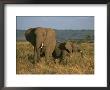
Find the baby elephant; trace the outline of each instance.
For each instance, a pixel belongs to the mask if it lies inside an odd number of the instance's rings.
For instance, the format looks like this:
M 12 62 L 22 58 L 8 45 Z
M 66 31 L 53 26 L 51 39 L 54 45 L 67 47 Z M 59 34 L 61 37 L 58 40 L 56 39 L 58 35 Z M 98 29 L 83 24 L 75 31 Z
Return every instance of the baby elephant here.
M 64 56 L 69 56 L 74 52 L 81 52 L 80 48 L 77 44 L 70 41 L 66 41 L 68 42 L 58 43 L 57 44 L 53 53 L 53 56 L 56 60 L 58 58 L 63 59 L 66 57 Z

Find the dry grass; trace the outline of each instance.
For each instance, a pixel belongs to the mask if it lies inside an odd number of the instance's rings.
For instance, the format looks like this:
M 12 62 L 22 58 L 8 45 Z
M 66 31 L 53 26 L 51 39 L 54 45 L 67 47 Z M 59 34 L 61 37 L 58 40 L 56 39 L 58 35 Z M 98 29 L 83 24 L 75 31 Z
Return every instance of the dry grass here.
M 28 42 L 24 41 L 17 41 L 17 46 L 16 53 L 17 51 L 16 60 L 16 73 L 19 74 L 94 74 L 94 43 L 80 43 L 81 50 L 83 51 L 83 58 L 79 52 L 75 52 L 70 56 L 72 57 L 65 57 L 65 59 L 60 63 L 59 64 L 59 59 L 55 60 L 56 62 L 55 64 L 54 60 L 50 60 L 49 62 L 46 62 L 44 57 L 42 57 L 40 62 L 35 64 L 33 64 L 33 54 L 34 54 L 32 45 Z

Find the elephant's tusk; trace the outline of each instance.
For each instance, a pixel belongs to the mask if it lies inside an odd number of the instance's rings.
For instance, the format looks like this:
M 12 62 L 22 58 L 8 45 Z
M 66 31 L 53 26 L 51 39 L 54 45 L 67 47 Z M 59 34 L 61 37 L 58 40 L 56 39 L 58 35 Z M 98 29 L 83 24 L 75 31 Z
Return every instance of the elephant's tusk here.
M 81 51 L 80 51 L 81 53 L 83 52 Z
M 41 45 L 41 48 L 43 48 L 43 42 Z

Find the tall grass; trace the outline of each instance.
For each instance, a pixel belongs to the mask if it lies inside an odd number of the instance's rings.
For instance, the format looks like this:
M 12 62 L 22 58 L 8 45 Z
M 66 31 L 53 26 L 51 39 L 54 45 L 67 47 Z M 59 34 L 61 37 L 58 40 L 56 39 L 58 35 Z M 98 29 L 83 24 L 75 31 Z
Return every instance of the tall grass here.
M 33 47 L 29 42 L 25 41 L 17 41 L 16 46 L 17 46 L 16 51 L 17 52 L 16 57 L 16 74 L 94 74 L 94 43 L 85 42 L 84 44 L 84 42 L 79 44 L 79 46 L 80 46 L 83 53 L 83 57 L 80 52 L 75 52 L 73 53 L 69 56 L 65 56 L 65 57 L 62 61 L 61 59 L 61 63 L 59 63 L 59 59 L 56 59 L 54 63 L 54 60 L 50 60 L 47 62 L 43 56 L 40 61 L 41 62 L 39 62 L 35 64 L 33 64 L 34 61 L 33 60 L 34 52 Z

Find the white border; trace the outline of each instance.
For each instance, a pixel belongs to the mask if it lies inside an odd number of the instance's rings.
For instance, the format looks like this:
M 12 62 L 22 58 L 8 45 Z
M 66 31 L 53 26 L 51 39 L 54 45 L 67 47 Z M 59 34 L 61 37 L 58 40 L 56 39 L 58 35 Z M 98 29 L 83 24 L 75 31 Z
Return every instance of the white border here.
M 22 5 L 9 4 L 5 5 L 5 48 L 5 86 L 8 87 L 51 87 L 62 87 L 60 86 L 67 87 L 106 87 L 107 85 L 107 42 L 107 5 L 103 4 L 103 5 L 79 5 L 55 5 Z M 95 74 L 93 75 L 16 75 L 16 16 L 94 16 L 95 18 L 95 27 L 94 25 L 95 31 Z

